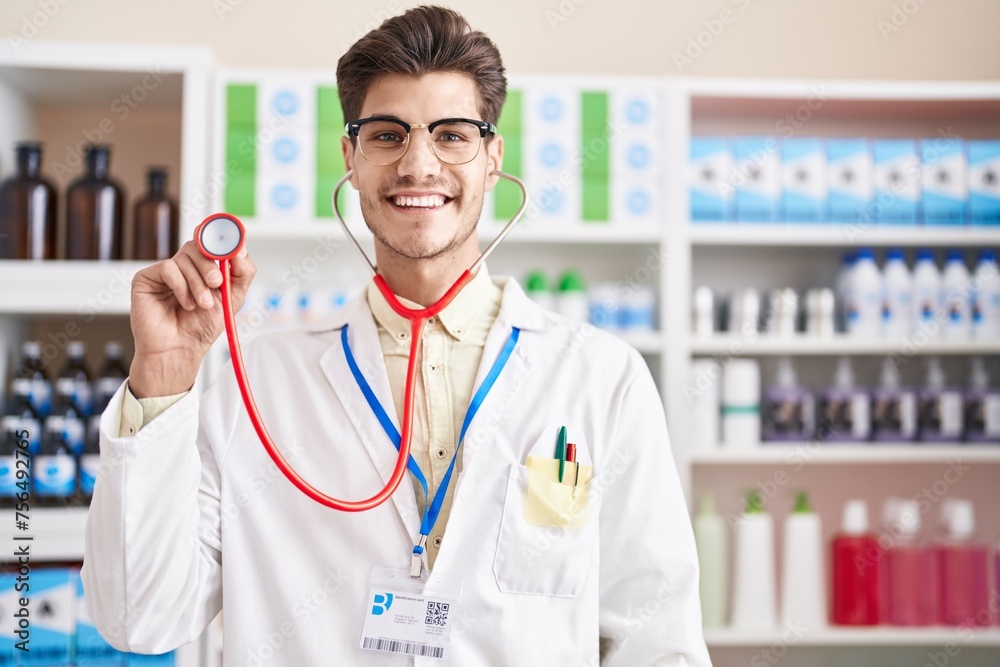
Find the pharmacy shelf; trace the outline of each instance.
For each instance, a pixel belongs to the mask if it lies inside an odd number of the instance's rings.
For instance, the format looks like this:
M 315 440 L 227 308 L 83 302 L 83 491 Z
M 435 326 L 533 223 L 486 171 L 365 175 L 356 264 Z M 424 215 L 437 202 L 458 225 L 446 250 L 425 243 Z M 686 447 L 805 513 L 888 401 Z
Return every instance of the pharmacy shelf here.
M 610 331 L 615 335 L 620 337 L 641 353 L 646 354 L 658 354 L 663 352 L 665 339 L 662 333 L 655 331 L 651 331 L 647 332 L 643 331 L 632 332 L 626 331 Z
M 718 334 L 708 338 L 692 339 L 690 344 L 691 354 L 698 356 L 724 355 L 729 356 L 788 355 L 810 356 L 869 355 L 899 355 L 907 357 L 918 355 L 991 355 L 1000 354 L 1000 341 L 950 341 L 930 340 L 919 334 L 900 340 L 859 339 L 840 334 L 829 337 L 817 337 L 801 335 L 785 337 L 769 336 L 765 334 L 755 337 Z
M 828 224 L 798 224 L 792 223 L 768 224 L 690 223 L 688 234 L 692 245 L 717 246 L 817 246 L 843 247 L 884 246 L 927 246 L 931 247 L 948 246 L 966 247 L 981 246 L 1000 246 L 1000 227 L 970 227 L 966 226 L 944 227 L 874 227 L 856 223 Z
M 691 457 L 692 464 L 701 466 L 766 465 L 881 464 L 937 464 L 957 460 L 972 464 L 1000 464 L 1000 443 L 989 445 L 959 443 L 945 444 L 899 443 L 844 444 L 799 442 L 801 443 L 764 443 L 752 449 L 721 446 L 717 449 L 694 452 Z
M 120 315 L 129 313 L 131 283 L 135 273 L 147 266 L 150 262 L 100 261 L 27 261 L 8 260 L 0 262 L 0 284 L 5 286 L 0 295 L 0 314 L 52 314 L 90 317 L 94 315 Z
M 13 511 L 9 510 L 11 517 L 2 530 L 2 538 L 5 544 L 29 544 L 32 563 L 51 561 L 82 561 L 84 553 L 84 534 L 88 510 L 87 507 L 46 508 L 32 507 L 28 513 L 28 529 L 24 531 L 14 531 Z M 20 538 L 31 536 L 31 540 L 14 540 L 15 537 Z M 4 556 L 0 562 L 8 557 Z
M 739 631 L 726 628 L 705 630 L 705 640 L 709 647 L 724 647 L 807 646 L 820 647 L 841 646 L 936 647 L 953 643 L 959 647 L 1000 647 L 1000 629 L 972 629 L 939 627 L 921 628 L 901 628 L 875 627 L 871 628 L 826 628 L 797 635 L 792 629 L 771 632 L 751 631 Z

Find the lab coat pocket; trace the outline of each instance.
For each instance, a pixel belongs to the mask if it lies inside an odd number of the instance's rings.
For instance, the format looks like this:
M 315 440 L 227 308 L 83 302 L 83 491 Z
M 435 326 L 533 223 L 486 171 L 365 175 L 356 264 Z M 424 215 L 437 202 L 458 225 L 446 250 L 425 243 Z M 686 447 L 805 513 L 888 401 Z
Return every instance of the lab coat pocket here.
M 597 530 L 595 521 L 591 520 L 589 505 L 589 481 L 579 484 L 573 499 L 573 487 L 550 481 L 537 471 L 525 466 L 514 464 L 510 472 L 493 569 L 499 589 L 504 592 L 545 595 L 559 597 L 575 597 L 585 584 L 590 568 Z M 539 525 L 530 520 L 540 521 L 545 525 Z

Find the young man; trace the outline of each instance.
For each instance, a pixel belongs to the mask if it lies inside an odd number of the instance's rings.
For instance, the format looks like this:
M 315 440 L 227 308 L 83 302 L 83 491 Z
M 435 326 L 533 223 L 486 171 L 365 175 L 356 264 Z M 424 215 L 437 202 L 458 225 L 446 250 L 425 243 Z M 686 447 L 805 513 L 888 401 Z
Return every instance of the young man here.
M 174 257 L 140 272 L 133 283 L 131 315 L 136 351 L 130 375 L 102 419 L 100 475 L 88 520 L 83 580 L 89 611 L 101 633 L 119 649 L 160 653 L 196 639 L 223 606 L 225 665 L 346 665 L 433 664 L 430 660 L 361 649 L 362 639 L 401 653 L 421 653 L 420 640 L 378 643 L 372 617 L 399 613 L 388 594 L 418 596 L 424 581 L 407 577 L 428 499 L 442 494 L 441 513 L 427 534 L 423 570 L 460 588 L 460 598 L 447 613 L 451 639 L 444 665 L 708 665 L 700 624 L 696 555 L 689 520 L 671 456 L 662 405 L 641 355 L 610 335 L 575 325 L 532 304 L 512 279 L 490 277 L 485 267 L 442 313 L 428 322 L 420 352 L 412 454 L 425 482 L 406 483 L 385 504 L 364 513 L 337 513 L 307 498 L 280 474 L 258 441 L 228 371 L 200 397 L 193 387 L 201 360 L 222 329 L 218 269 L 189 242 Z M 499 54 L 491 41 L 450 10 L 422 6 L 388 21 L 354 45 L 338 64 L 338 84 L 350 135 L 343 139 L 344 156 L 375 243 L 378 270 L 405 305 L 435 303 L 479 254 L 476 231 L 485 192 L 496 184 L 503 159 L 503 139 L 494 129 L 507 86 Z M 313 486 L 339 498 L 370 497 L 388 481 L 398 455 L 362 386 L 399 429 L 411 329 L 373 286 L 338 313 L 305 331 L 257 338 L 245 360 L 263 418 L 285 457 Z M 554 480 L 553 457 L 562 425 L 577 452 L 572 485 Z M 240 305 L 256 269 L 246 253 L 233 261 L 234 300 Z M 470 399 L 484 383 L 490 387 L 463 440 L 459 438 Z M 404 586 L 394 589 L 373 578 L 379 567 L 397 568 Z M 483 380 L 495 363 L 501 368 L 492 385 Z

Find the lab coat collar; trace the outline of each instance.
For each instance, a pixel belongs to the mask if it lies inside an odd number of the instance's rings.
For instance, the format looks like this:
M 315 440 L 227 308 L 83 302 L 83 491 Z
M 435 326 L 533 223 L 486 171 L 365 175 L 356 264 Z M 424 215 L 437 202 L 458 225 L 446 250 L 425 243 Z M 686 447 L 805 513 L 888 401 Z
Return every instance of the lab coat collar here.
M 348 365 L 340 335 L 336 335 L 320 359 L 321 369 L 337 396 L 384 484 L 391 478 L 397 455 L 359 388 Z M 349 324 L 348 335 L 352 353 L 374 394 L 397 429 L 401 429 L 386 371 L 376 323 L 363 291 L 335 314 L 309 326 L 307 330 L 318 333 L 337 331 Z M 505 410 L 518 394 L 518 390 L 529 374 L 532 364 L 525 348 L 528 342 L 518 344 L 478 414 L 471 423 L 464 446 L 463 467 L 467 472 L 471 466 L 483 464 L 483 457 L 475 455 L 492 437 L 492 431 L 503 426 Z M 494 281 L 503 291 L 500 311 L 488 334 L 474 386 L 479 387 L 514 327 L 527 331 L 541 330 L 551 321 L 549 315 L 528 298 L 514 279 L 498 276 Z M 419 535 L 420 518 L 415 493 L 396 493 L 391 497 L 403 530 L 414 543 Z M 446 564 L 451 552 L 444 548 L 438 555 L 437 564 Z M 455 490 L 456 498 L 466 475 L 459 475 Z

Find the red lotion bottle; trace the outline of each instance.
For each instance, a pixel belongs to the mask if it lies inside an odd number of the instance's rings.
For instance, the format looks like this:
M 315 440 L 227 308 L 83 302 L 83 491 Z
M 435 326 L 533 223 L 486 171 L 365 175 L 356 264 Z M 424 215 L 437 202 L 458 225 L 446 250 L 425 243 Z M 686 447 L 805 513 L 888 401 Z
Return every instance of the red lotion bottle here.
M 851 500 L 844 507 L 842 532 L 833 540 L 833 562 L 832 621 L 838 625 L 869 626 L 878 625 L 880 617 L 880 582 L 879 578 L 881 551 L 874 535 L 869 532 L 867 504 L 862 500 Z

